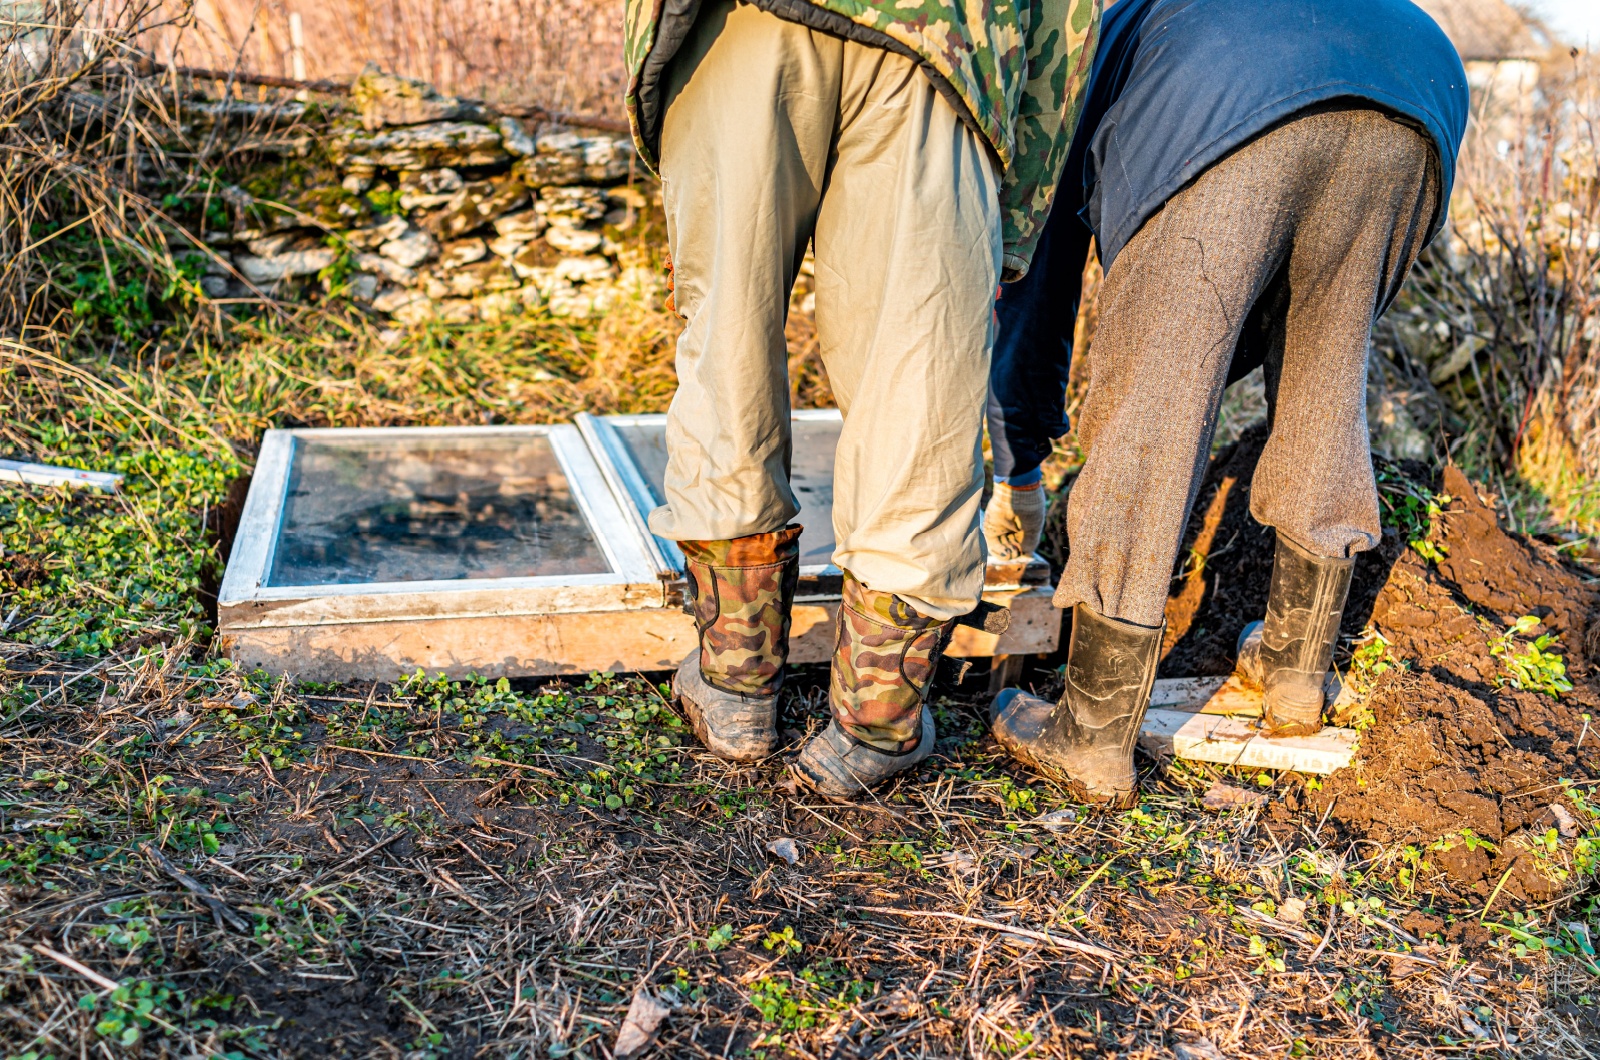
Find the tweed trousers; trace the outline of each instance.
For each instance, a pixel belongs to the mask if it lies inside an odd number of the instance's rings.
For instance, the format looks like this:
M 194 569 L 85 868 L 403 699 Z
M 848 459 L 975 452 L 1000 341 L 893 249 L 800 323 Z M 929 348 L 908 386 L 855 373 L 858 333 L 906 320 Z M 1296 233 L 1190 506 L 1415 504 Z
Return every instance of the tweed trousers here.
M 1436 207 L 1440 177 L 1432 146 L 1421 133 L 1377 110 L 1326 108 L 1289 120 L 1226 157 L 1166 203 L 1116 257 L 1101 286 L 1100 322 L 1089 356 L 1090 381 L 1077 431 L 1088 456 L 1068 500 L 1069 557 L 1054 602 L 1064 608 L 1082 602 L 1103 615 L 1151 627 L 1160 625 L 1178 550 L 1205 469 L 1223 392 L 1235 357 L 1263 362 L 1271 427 L 1250 494 L 1253 517 L 1319 557 L 1347 557 L 1375 546 L 1381 532 L 1366 420 L 1366 368 L 1373 318 L 1391 301 L 1421 249 Z

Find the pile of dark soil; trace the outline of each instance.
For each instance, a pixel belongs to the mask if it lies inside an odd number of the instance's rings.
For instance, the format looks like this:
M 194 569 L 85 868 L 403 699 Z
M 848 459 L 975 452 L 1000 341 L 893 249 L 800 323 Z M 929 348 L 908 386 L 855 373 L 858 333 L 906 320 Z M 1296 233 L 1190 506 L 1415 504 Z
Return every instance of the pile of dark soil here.
M 1493 509 L 1459 470 L 1451 467 L 1433 487 L 1452 497 L 1428 533 L 1441 557 L 1430 563 L 1389 528 L 1379 549 L 1361 557 L 1341 633 L 1352 639 L 1370 625 L 1389 641 L 1385 660 L 1374 652 L 1353 678 L 1372 682 L 1356 765 L 1273 805 L 1273 815 L 1288 825 L 1295 810 L 1308 810 L 1374 855 L 1379 847 L 1406 861 L 1417 890 L 1465 904 L 1549 901 L 1585 890 L 1600 864 L 1600 782 L 1600 723 L 1600 687 L 1589 661 L 1600 654 L 1600 580 L 1563 560 L 1553 547 L 1501 529 Z M 1248 516 L 1249 481 L 1266 438 L 1261 427 L 1217 455 L 1199 498 L 1167 611 L 1168 631 L 1163 677 L 1231 672 L 1235 637 L 1244 623 L 1264 614 L 1271 566 L 1273 535 Z M 1551 633 L 1573 688 L 1559 696 L 1512 686 L 1504 657 Z M 1539 623 L 1505 641 L 1506 632 L 1526 615 Z M 1390 469 L 1389 473 L 1420 474 L 1421 468 Z M 1372 662 L 1392 664 L 1376 675 Z

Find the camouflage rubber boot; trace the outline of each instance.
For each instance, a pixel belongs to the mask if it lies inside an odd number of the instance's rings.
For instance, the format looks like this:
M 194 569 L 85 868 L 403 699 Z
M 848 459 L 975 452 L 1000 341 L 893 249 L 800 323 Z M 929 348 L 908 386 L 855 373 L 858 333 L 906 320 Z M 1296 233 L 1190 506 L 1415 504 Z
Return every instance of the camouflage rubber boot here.
M 1161 647 L 1163 627 L 1152 628 L 1108 618 L 1079 603 L 1074 608 L 1064 691 L 1056 704 L 1012 688 L 999 693 L 990 711 L 993 736 L 1008 753 L 1040 773 L 1066 786 L 1073 796 L 1086 804 L 1124 810 L 1138 804 L 1138 786 L 1133 753 L 1148 706 Z
M 780 531 L 728 540 L 679 542 L 690 577 L 690 609 L 695 618 L 699 647 L 678 667 L 673 689 L 698 737 L 715 755 L 735 761 L 757 761 L 770 755 L 777 746 L 776 700 L 783 681 L 792 608 L 798 582 L 800 526 L 791 526 Z
M 839 615 L 838 638 L 831 665 L 830 704 L 833 716 L 827 728 L 805 747 L 795 765 L 797 780 L 822 795 L 852 797 L 929 757 L 935 742 L 933 718 L 925 705 L 940 657 L 955 623 L 926 617 L 895 595 L 868 589 L 846 572 Z
M 1280 534 L 1277 543 L 1265 621 L 1252 622 L 1240 633 L 1236 672 L 1263 690 L 1264 728 L 1271 737 L 1311 735 L 1321 730 L 1326 684 L 1355 565 L 1354 558 L 1317 558 Z

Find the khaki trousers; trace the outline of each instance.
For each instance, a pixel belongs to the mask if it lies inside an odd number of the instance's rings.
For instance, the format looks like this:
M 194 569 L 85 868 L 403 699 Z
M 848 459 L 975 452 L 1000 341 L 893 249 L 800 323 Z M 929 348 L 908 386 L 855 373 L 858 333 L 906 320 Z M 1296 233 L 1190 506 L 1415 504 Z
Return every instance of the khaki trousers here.
M 1236 350 L 1263 356 L 1271 429 L 1250 490 L 1252 517 L 1318 557 L 1347 557 L 1375 546 L 1381 532 L 1366 420 L 1366 365 L 1374 314 L 1391 301 L 1422 247 L 1438 198 L 1438 170 L 1429 139 L 1378 111 L 1347 108 L 1301 116 L 1240 148 L 1171 199 L 1122 250 L 1107 273 L 1100 297 L 1100 324 L 1089 355 L 1090 384 L 1077 429 L 1088 456 L 1068 499 L 1070 555 L 1054 602 L 1065 609 L 1081 601 L 1102 615 L 1148 626 L 1161 624 L 1178 550 L 1205 468 L 1229 367 Z
M 983 585 L 981 434 L 991 339 L 992 304 L 1001 262 L 999 174 L 991 153 L 911 59 L 807 29 L 749 5 L 707 1 L 671 68 L 661 139 L 662 190 L 679 310 L 688 321 L 676 351 L 679 386 L 668 414 L 665 504 L 650 515 L 652 531 L 673 540 L 723 540 L 782 529 L 800 510 L 788 480 L 791 453 L 784 327 L 789 294 L 809 240 L 815 247 L 817 326 L 821 356 L 844 419 L 834 468 L 834 562 L 873 590 L 896 594 L 930 618 L 953 618 L 975 607 Z

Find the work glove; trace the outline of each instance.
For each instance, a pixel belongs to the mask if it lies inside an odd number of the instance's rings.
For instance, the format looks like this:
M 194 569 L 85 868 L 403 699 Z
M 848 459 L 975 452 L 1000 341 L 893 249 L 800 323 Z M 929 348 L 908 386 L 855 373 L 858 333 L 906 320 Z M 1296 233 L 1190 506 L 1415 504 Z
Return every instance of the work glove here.
M 1004 560 L 1016 560 L 1031 556 L 1039 545 L 1046 515 L 1046 497 L 1042 482 L 1024 486 L 996 483 L 983 522 L 983 531 L 991 557 Z

